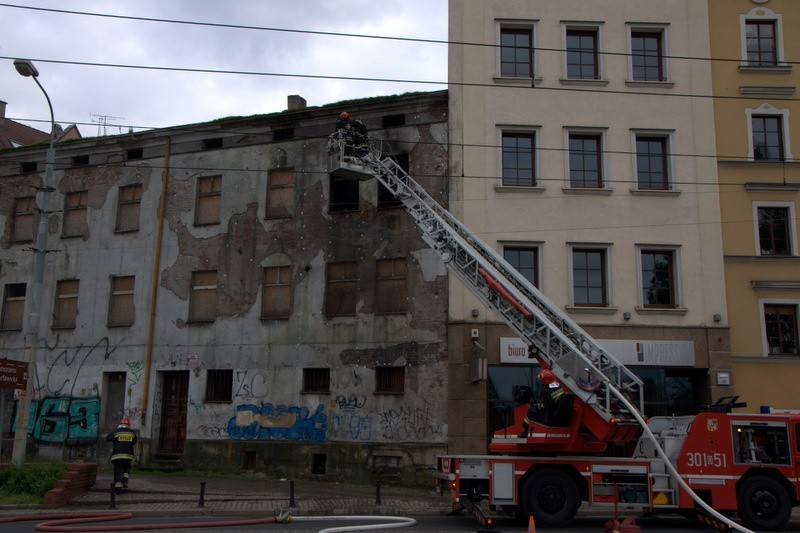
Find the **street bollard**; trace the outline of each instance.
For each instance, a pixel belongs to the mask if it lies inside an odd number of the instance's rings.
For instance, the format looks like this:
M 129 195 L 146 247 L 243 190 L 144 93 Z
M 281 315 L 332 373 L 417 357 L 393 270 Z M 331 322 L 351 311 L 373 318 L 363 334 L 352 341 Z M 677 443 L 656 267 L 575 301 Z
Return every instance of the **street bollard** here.
M 375 504 L 379 506 L 382 504 L 381 499 L 381 484 L 380 479 L 376 480 L 376 494 L 375 498 L 376 498 Z
M 200 508 L 204 508 L 204 504 L 205 488 L 206 483 L 207 482 L 204 481 L 200 482 L 200 494 L 198 506 Z
M 115 483 L 112 482 L 110 485 L 111 490 L 110 491 L 110 509 L 116 509 L 116 492 Z
M 293 508 L 297 506 L 296 504 L 295 497 L 295 485 L 294 480 L 290 481 L 290 497 L 289 506 Z

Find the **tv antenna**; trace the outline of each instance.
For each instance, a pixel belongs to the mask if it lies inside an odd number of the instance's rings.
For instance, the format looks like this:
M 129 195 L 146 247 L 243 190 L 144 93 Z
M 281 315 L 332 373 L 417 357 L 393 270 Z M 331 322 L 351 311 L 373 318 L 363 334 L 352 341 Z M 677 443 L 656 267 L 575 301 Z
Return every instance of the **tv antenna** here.
M 90 117 L 92 123 L 97 123 L 98 127 L 97 136 L 107 136 L 107 126 L 109 126 L 109 120 L 123 120 L 125 117 L 119 117 L 107 115 L 91 114 Z M 118 128 L 120 135 L 122 132 L 122 125 L 116 124 Z M 115 126 L 115 124 L 111 124 L 111 126 Z

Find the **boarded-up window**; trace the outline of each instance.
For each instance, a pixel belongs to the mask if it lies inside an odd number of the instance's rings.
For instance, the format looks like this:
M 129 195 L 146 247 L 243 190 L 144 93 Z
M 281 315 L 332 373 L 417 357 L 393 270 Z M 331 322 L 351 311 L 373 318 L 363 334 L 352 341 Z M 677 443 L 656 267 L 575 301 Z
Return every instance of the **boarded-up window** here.
M 408 310 L 407 258 L 379 259 L 376 264 L 376 281 L 375 314 L 403 313 Z
M 207 374 L 205 402 L 230 402 L 232 399 L 233 369 L 208 369 Z
M 207 176 L 198 178 L 197 187 L 197 197 L 195 213 L 195 225 L 218 224 L 220 221 L 220 212 L 222 193 L 222 176 Z
M 216 317 L 217 289 L 217 271 L 197 271 L 192 273 L 189 318 L 189 322 L 213 322 Z
M 111 277 L 111 289 L 108 320 L 108 326 L 128 326 L 133 325 L 135 318 L 134 296 L 135 276 Z
M 142 184 L 135 184 L 126 186 L 120 187 L 119 192 L 117 216 L 115 231 L 121 232 L 130 231 L 137 231 L 139 228 L 140 212 L 140 208 L 142 193 Z
M 404 392 L 405 367 L 377 367 L 375 371 L 376 384 L 375 393 L 400 393 Z
M 62 237 L 80 237 L 85 235 L 88 230 L 87 216 L 88 206 L 88 191 L 76 191 L 65 194 L 64 218 Z
M 53 328 L 74 328 L 76 324 L 76 320 L 78 309 L 79 280 L 62 280 L 57 282 L 55 306 L 53 316 Z
M 2 315 L 0 319 L 0 329 L 5 330 L 21 330 L 23 326 L 24 309 L 26 293 L 26 286 L 23 282 L 22 283 L 8 284 L 5 286 L 3 302 Z
M 281 218 L 292 217 L 294 213 L 294 202 L 295 182 L 293 169 L 285 169 L 281 170 L 274 170 L 269 173 L 268 183 L 266 209 L 265 218 Z
M 307 393 L 330 393 L 330 368 L 303 368 L 303 387 L 302 392 Z
M 264 267 L 263 272 L 262 307 L 261 319 L 285 319 L 290 317 L 292 313 L 291 280 L 291 266 L 275 266 L 273 267 Z
M 327 264 L 325 300 L 325 315 L 329 317 L 338 316 L 353 316 L 356 314 L 357 292 L 357 262 L 336 262 Z
M 36 213 L 36 196 L 20 197 L 15 200 L 11 234 L 11 240 L 14 242 L 30 242 L 34 240 L 37 220 Z

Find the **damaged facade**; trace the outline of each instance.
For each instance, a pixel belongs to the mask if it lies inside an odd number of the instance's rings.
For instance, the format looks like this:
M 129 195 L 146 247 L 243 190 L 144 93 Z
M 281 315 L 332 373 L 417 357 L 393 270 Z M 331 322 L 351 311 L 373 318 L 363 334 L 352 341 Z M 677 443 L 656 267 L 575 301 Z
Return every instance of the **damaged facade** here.
M 171 458 L 190 468 L 249 469 L 284 476 L 314 474 L 354 479 L 389 473 L 428 481 L 424 471 L 447 446 L 447 278 L 444 266 L 422 240 L 412 218 L 376 181 L 343 180 L 329 175 L 326 144 L 342 105 L 308 109 L 294 101 L 290 111 L 74 142 L 57 148 L 49 228 L 28 455 L 107 460 L 103 436 L 124 415 L 140 433 L 142 463 Z M 24 360 L 22 328 L 31 281 L 32 244 L 36 225 L 32 187 L 40 185 L 41 172 L 22 172 L 25 162 L 45 159 L 45 148 L 41 146 L 0 151 L 0 287 L 3 299 L 0 358 Z M 385 140 L 389 151 L 442 204 L 448 203 L 447 96 L 446 91 L 347 102 L 346 110 L 366 123 L 372 138 Z M 3 458 L 11 456 L 12 403 L 9 389 L 3 389 L 6 401 L 2 416 Z

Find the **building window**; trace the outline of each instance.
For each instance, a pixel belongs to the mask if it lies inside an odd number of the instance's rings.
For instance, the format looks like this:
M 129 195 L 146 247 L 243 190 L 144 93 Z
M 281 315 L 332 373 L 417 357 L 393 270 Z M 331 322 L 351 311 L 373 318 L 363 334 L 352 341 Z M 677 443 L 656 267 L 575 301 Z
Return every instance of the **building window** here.
M 644 308 L 677 308 L 676 293 L 675 264 L 675 253 L 670 250 L 641 250 L 641 268 L 642 302 Z
M 108 326 L 129 326 L 134 324 L 135 318 L 134 292 L 135 282 L 135 276 L 111 277 L 111 290 L 109 306 L 108 322 Z
M 375 371 L 376 384 L 375 393 L 400 393 L 404 392 L 405 371 L 405 367 L 376 367 Z
M 23 174 L 35 173 L 38 169 L 38 163 L 35 161 L 24 161 L 20 163 L 20 173 Z
M 285 128 L 281 129 L 277 129 L 273 131 L 273 141 L 275 142 L 291 140 L 295 138 L 294 128 Z
M 273 170 L 269 172 L 267 191 L 266 211 L 265 215 L 267 219 L 280 218 L 288 218 L 293 216 L 295 204 L 295 175 L 293 169 L 283 169 L 281 170 Z
M 303 368 L 303 384 L 302 393 L 330 393 L 330 368 Z
M 223 148 L 223 137 L 218 137 L 216 138 L 211 138 L 203 139 L 202 144 L 202 148 L 205 150 Z
M 189 318 L 189 322 L 212 322 L 216 319 L 217 296 L 217 280 L 218 276 L 217 271 L 196 271 L 192 273 Z
M 205 402 L 231 402 L 232 398 L 233 369 L 209 369 L 206 373 L 206 383 Z
M 567 78 L 577 80 L 595 80 L 600 79 L 599 56 L 598 41 L 599 43 L 598 30 L 585 28 L 577 29 L 572 29 L 568 28 L 566 31 L 566 60 Z
M 359 207 L 359 181 L 350 177 L 330 175 L 330 196 L 329 213 L 342 212 L 357 212 Z
M 764 304 L 764 320 L 768 350 L 769 355 L 798 355 L 798 306 L 790 304 Z
M 500 32 L 500 77 L 528 78 L 533 78 L 534 68 L 533 57 L 533 33 L 532 28 L 505 27 L 501 27 Z
M 782 115 L 752 115 L 751 121 L 753 142 L 753 158 L 757 161 L 784 161 Z
M 197 193 L 195 215 L 195 225 L 219 224 L 220 220 L 220 212 L 222 193 L 222 176 L 207 176 L 205 177 L 199 177 L 197 183 Z
M 357 284 L 358 262 L 334 262 L 327 265 L 326 274 L 325 303 L 325 313 L 326 317 L 343 316 L 355 316 L 357 301 Z
M 789 207 L 783 206 L 757 206 L 758 240 L 760 255 L 780 255 L 787 256 L 792 255 L 793 250 L 792 241 L 792 219 Z
M 385 187 L 382 183 L 378 182 L 378 208 L 393 208 L 402 206 L 402 202 L 390 190 Z M 410 167 L 409 154 L 405 153 L 398 153 L 390 156 L 400 167 L 403 170 L 408 174 Z
M 538 248 L 534 247 L 504 246 L 503 251 L 504 259 L 527 279 L 533 286 L 538 286 Z
M 0 317 L 0 330 L 22 330 L 24 319 L 24 310 L 26 294 L 26 284 L 23 283 L 5 284 L 2 312 L 2 317 Z
M 14 206 L 14 212 L 11 231 L 11 238 L 12 242 L 31 242 L 35 239 L 37 216 L 36 196 L 29 196 L 15 199 Z
M 135 160 L 143 158 L 143 148 L 134 148 L 126 150 L 125 160 Z
M 71 166 L 76 167 L 89 166 L 89 155 L 79 155 L 71 157 Z
M 603 185 L 601 145 L 601 134 L 582 134 L 570 133 L 568 138 L 569 150 L 569 167 L 570 187 L 577 188 L 601 188 Z
M 138 231 L 140 218 L 140 209 L 142 194 L 142 184 L 132 184 L 134 185 L 123 186 L 119 188 L 117 215 L 115 231 L 120 232 Z
M 287 319 L 291 317 L 292 309 L 291 272 L 291 266 L 272 266 L 263 268 L 262 308 L 261 315 L 261 319 Z
M 408 283 L 407 262 L 406 258 L 378 259 L 376 266 L 375 314 L 405 313 L 408 309 Z
M 536 185 L 535 164 L 534 154 L 535 150 L 535 133 L 502 132 L 502 185 L 510 186 L 532 187 Z
M 57 282 L 56 291 L 56 298 L 53 316 L 53 328 L 75 328 L 78 309 L 79 280 L 61 280 Z
M 65 199 L 62 237 L 80 237 L 85 235 L 88 230 L 87 214 L 88 210 L 88 191 L 75 191 L 66 194 Z
M 637 188 L 643 190 L 670 190 L 670 181 L 668 159 L 668 141 L 665 136 L 637 135 L 635 139 L 636 149 L 636 162 Z
M 745 39 L 747 66 L 776 66 L 778 62 L 777 50 L 776 25 L 774 20 L 748 20 L 745 24 Z
M 572 272 L 573 302 L 575 306 L 592 307 L 608 307 L 607 290 L 606 250 L 602 249 L 578 248 L 572 248 Z
M 664 64 L 664 35 L 662 31 L 631 30 L 631 75 L 633 81 L 657 82 L 666 80 Z
M 384 129 L 394 127 L 402 126 L 406 124 L 406 118 L 405 114 L 395 114 L 391 115 L 386 115 L 381 117 L 382 128 Z

